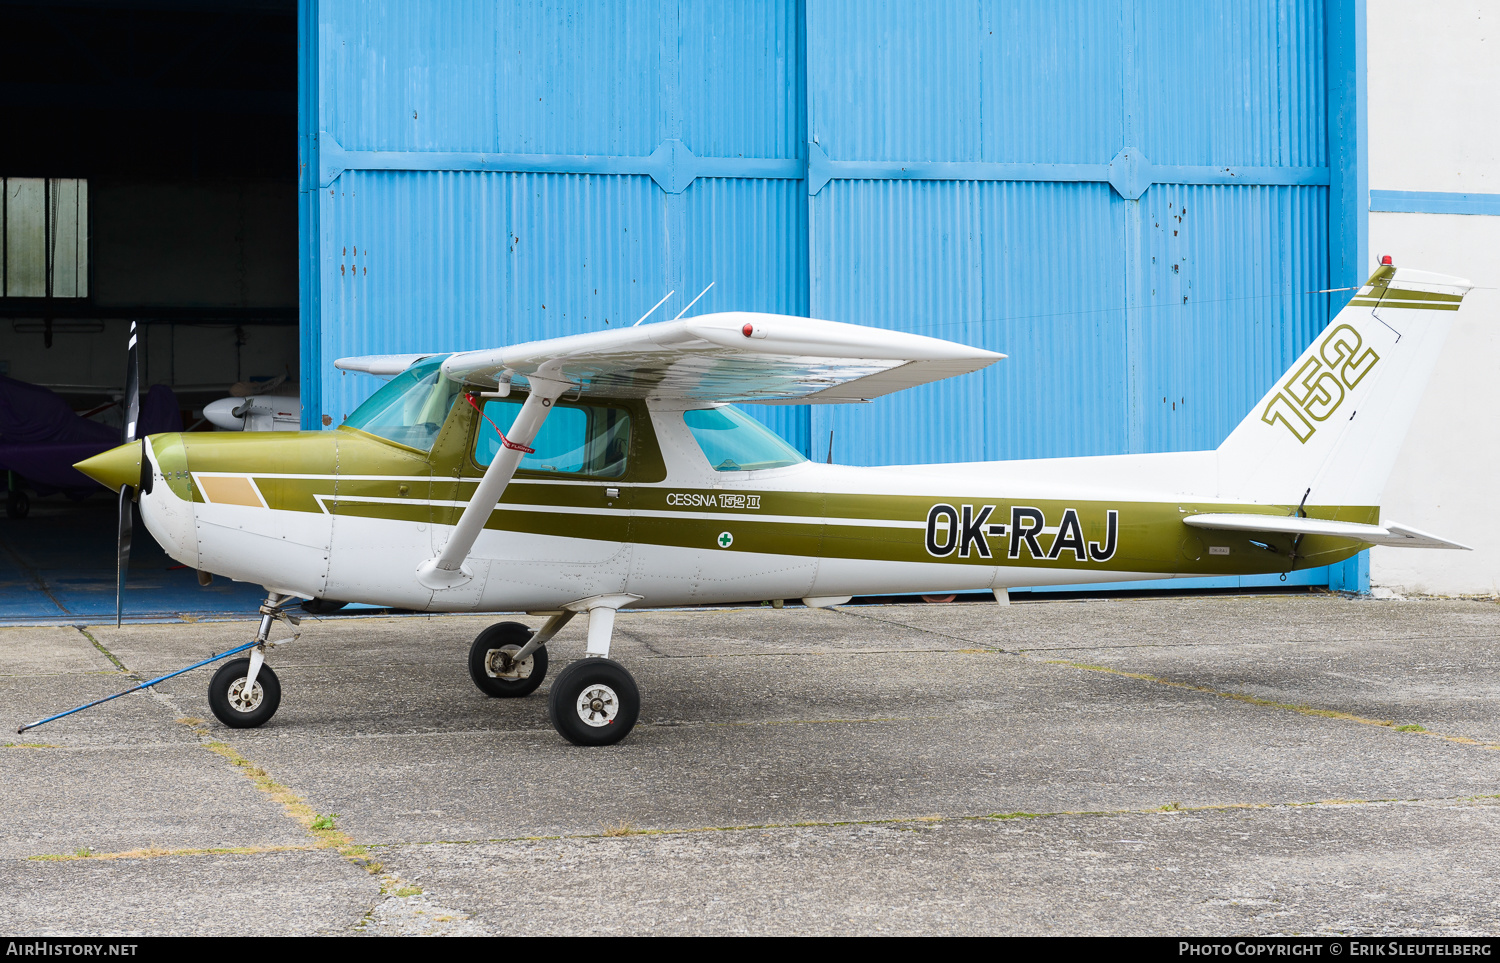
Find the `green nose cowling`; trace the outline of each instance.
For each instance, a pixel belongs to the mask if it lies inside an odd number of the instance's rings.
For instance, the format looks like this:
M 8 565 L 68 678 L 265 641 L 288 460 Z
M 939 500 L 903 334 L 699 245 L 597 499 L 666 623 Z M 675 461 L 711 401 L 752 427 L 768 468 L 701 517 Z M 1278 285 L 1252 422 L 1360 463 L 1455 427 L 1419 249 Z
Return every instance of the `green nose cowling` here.
M 113 491 L 119 491 L 124 484 L 139 488 L 142 472 L 142 444 L 138 441 L 123 444 L 115 448 L 77 463 L 73 467 Z

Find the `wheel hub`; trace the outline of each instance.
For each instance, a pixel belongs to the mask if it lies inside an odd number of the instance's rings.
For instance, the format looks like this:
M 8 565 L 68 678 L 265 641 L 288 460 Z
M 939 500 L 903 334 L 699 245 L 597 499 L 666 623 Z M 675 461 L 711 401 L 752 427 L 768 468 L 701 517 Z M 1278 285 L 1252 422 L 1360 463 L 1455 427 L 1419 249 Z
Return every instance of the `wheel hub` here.
M 619 698 L 611 687 L 601 684 L 588 685 L 579 696 L 576 705 L 579 718 L 586 724 L 592 727 L 604 727 L 613 723 L 620 710 Z
M 533 661 L 530 656 L 518 661 L 514 657 L 521 647 L 516 645 L 510 645 L 500 648 L 488 650 L 485 660 L 485 672 L 490 677 L 515 681 L 529 678 L 533 668 Z
M 229 687 L 227 695 L 230 706 L 239 712 L 250 713 L 260 706 L 263 698 L 263 688 L 258 680 L 249 693 L 245 691 L 246 678 L 242 677 L 234 681 Z

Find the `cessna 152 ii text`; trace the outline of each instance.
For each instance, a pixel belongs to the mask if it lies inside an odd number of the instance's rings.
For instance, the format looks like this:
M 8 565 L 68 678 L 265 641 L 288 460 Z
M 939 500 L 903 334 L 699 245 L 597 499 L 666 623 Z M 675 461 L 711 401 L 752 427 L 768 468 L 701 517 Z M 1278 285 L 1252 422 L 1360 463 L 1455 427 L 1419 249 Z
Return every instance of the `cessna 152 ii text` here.
M 722 313 L 454 355 L 350 357 L 336 366 L 392 378 L 334 432 L 160 433 L 79 463 L 80 470 L 138 502 L 145 525 L 171 556 L 194 569 L 267 586 L 259 635 L 213 676 L 209 698 L 216 716 L 229 727 L 259 727 L 278 710 L 281 685 L 264 659 L 273 625 L 297 599 L 328 598 L 439 612 L 524 610 L 547 619 L 538 630 L 507 621 L 484 630 L 472 644 L 468 666 L 475 685 L 492 696 L 525 696 L 538 688 L 548 670 L 546 643 L 575 615 L 587 616 L 587 655 L 558 672 L 549 692 L 550 717 L 563 738 L 599 746 L 623 739 L 637 719 L 641 698 L 626 667 L 608 658 L 617 609 L 791 598 L 826 607 L 855 595 L 975 590 L 1182 576 L 1273 573 L 1343 561 L 1368 546 L 1464 547 L 1381 518 L 1380 495 L 1468 281 L 1390 266 L 1388 259 L 1216 450 L 864 469 L 814 463 L 730 404 L 816 404 L 856 402 L 986 367 L 1004 356 L 943 340 L 842 323 L 753 313 Z

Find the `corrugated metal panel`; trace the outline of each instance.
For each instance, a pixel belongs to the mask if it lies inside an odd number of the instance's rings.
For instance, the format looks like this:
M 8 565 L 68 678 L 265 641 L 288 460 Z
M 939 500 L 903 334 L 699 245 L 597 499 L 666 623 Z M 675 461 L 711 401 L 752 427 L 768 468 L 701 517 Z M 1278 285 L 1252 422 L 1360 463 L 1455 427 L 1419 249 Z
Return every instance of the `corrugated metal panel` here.
M 319 123 L 346 149 L 420 150 L 497 150 L 497 16 L 501 8 L 483 0 L 457 0 L 442 4 L 373 0 L 319 0 L 319 81 L 325 94 L 320 100 Z
M 857 181 L 832 183 L 818 198 L 814 236 L 834 249 L 816 251 L 814 311 L 838 320 L 877 324 L 960 341 L 1007 353 L 1011 357 L 979 373 L 827 413 L 839 460 L 856 465 L 1075 455 L 1117 450 L 1126 417 L 1122 213 L 1108 185 L 1076 184 Z
M 798 4 L 716 0 L 711 3 L 680 4 L 680 138 L 697 156 L 776 158 L 804 157 L 805 125 L 800 43 L 801 27 Z
M 499 55 L 494 83 L 500 119 L 499 151 L 556 154 L 649 155 L 663 139 L 663 40 L 677 41 L 674 26 L 664 23 L 660 3 L 603 3 L 575 0 L 568 2 L 505 3 L 497 5 Z
M 928 3 L 921 0 L 839 0 L 808 4 L 808 42 L 812 135 L 833 160 L 975 161 L 1037 163 L 1105 163 L 1132 140 L 1155 164 L 1319 167 L 1326 163 L 1323 6 L 1290 1 L 1247 4 L 1206 4 L 1193 0 L 1105 3 L 1098 0 Z
M 683 194 L 686 241 L 682 246 L 682 271 L 674 285 L 683 296 L 665 305 L 667 319 L 712 282 L 714 286 L 691 310 L 691 314 L 736 310 L 751 310 L 799 316 L 807 315 L 807 200 L 803 183 L 795 180 L 700 178 Z M 805 406 L 748 406 L 750 412 L 801 450 L 808 450 L 808 414 Z
M 1123 145 L 1124 103 L 1120 4 L 1092 0 L 1027 0 L 1027 2 L 983 3 L 979 36 L 982 159 L 996 163 L 1098 163 L 1106 161 Z
M 979 161 L 980 130 L 978 0 L 959 0 L 936 4 L 913 0 L 840 0 L 807 4 L 808 85 L 812 138 L 833 160 Z
M 919 187 L 885 181 L 834 181 L 813 199 L 812 309 L 841 319 L 923 330 L 896 316 L 920 302 L 944 319 L 941 333 L 1011 354 L 1013 359 L 955 385 L 932 386 L 855 410 L 814 413 L 814 446 L 835 426 L 839 458 L 866 464 L 1206 448 L 1216 446 L 1327 319 L 1322 296 L 1306 293 L 1327 287 L 1326 188 L 1156 185 L 1129 201 L 1103 183 L 927 182 Z M 1296 167 L 1324 164 L 1322 12 L 1285 1 L 1236 6 L 1123 2 L 1115 3 L 953 3 L 935 10 L 917 2 L 811 4 L 808 21 L 810 124 L 832 159 L 1103 165 L 1132 141 L 1157 165 Z
M 346 150 L 462 150 L 541 154 L 650 155 L 665 138 L 681 139 L 699 156 L 799 157 L 803 134 L 798 5 L 750 2 L 702 4 L 565 2 L 514 4 L 460 2 L 440 4 L 327 0 L 321 5 L 325 127 Z
M 985 375 L 995 381 L 994 401 L 986 414 L 992 428 L 982 457 L 988 459 L 1069 456 L 1117 450 L 1126 422 L 1126 326 L 1122 236 L 1124 205 L 1105 184 L 1039 184 L 1022 182 L 985 185 L 982 191 L 984 238 L 986 346 L 1011 355 Z
M 649 178 L 584 175 L 349 171 L 320 194 L 324 252 L 322 279 L 324 311 L 337 322 L 323 325 L 322 350 L 326 358 L 385 352 L 450 351 L 493 346 L 631 324 L 672 287 L 678 292 L 651 319 L 671 318 L 711 281 L 715 286 L 691 311 L 755 310 L 798 315 L 806 313 L 806 199 L 797 180 L 701 179 L 681 195 L 664 195 Z M 340 421 L 376 384 L 364 377 L 324 371 L 325 412 Z M 776 428 L 806 439 L 803 409 L 780 409 L 766 416 Z
M 660 298 L 664 241 L 662 194 L 648 178 L 461 172 L 348 172 L 322 194 L 324 313 L 336 321 L 323 327 L 324 358 L 387 352 L 453 351 L 513 343 L 631 323 Z M 374 381 L 324 372 L 325 411 L 338 420 L 369 393 Z
M 1105 184 L 850 181 L 831 183 L 815 204 L 815 250 L 814 314 L 962 340 L 1009 354 L 1011 358 L 981 373 L 828 413 L 824 419 L 837 430 L 839 460 L 875 464 L 1203 449 L 1217 446 L 1325 323 L 1326 252 L 1326 188 L 1156 185 L 1138 201 L 1122 200 Z M 1132 247 L 1143 252 L 1133 263 L 1125 255 Z
M 1137 145 L 1156 164 L 1209 165 L 1320 166 L 1326 163 L 1323 6 L 1290 0 L 1255 3 L 1203 3 L 1198 0 L 1159 0 L 1137 5 L 1134 15 L 1135 67 L 1140 83 Z
M 1314 187 L 1243 187 L 1156 185 L 1141 198 L 1142 258 L 1137 262 L 1139 350 L 1139 410 L 1131 413 L 1140 423 L 1141 451 L 1213 449 L 1224 439 L 1326 323 L 1325 295 L 1311 293 L 1327 288 L 1326 229 L 1327 189 Z
M 828 319 L 924 333 L 932 331 L 950 339 L 983 346 L 981 236 L 977 185 L 970 182 L 835 181 L 828 185 L 814 203 L 814 266 L 811 313 Z M 836 457 L 844 464 L 870 464 L 930 461 L 929 453 L 952 451 L 981 452 L 987 428 L 983 419 L 971 416 L 985 381 L 973 376 L 915 388 L 867 405 L 815 409 L 815 441 L 824 445 L 828 428 L 834 428 Z

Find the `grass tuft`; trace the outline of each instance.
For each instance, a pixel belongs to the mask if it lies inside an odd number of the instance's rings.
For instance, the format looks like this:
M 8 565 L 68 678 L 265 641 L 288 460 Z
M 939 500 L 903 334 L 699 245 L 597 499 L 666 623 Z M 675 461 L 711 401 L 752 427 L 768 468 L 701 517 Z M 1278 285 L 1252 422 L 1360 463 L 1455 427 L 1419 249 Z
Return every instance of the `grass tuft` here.
M 375 876 L 384 870 L 382 864 L 370 858 L 365 847 L 355 845 L 351 837 L 335 827 L 334 820 L 339 814 L 319 814 L 289 787 L 275 781 L 266 771 L 221 740 L 202 743 L 206 749 L 225 758 L 235 766 L 260 790 L 282 805 L 287 815 L 303 825 L 314 839 L 316 848 L 335 850 L 348 861 Z

